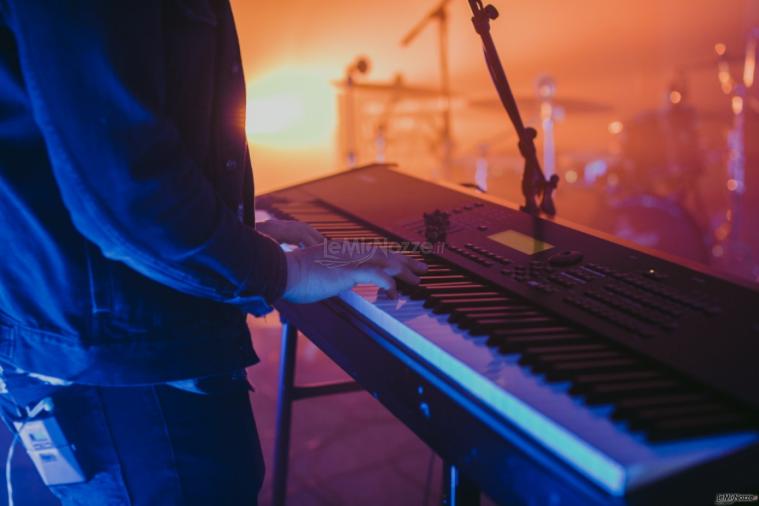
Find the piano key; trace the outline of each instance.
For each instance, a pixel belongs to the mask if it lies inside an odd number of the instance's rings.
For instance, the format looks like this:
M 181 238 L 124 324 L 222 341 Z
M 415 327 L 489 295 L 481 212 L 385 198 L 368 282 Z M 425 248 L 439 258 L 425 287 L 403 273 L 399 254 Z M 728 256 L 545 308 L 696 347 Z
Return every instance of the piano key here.
M 615 402 L 612 418 L 618 420 L 623 420 L 634 416 L 642 409 L 666 406 L 680 406 L 691 405 L 714 401 L 713 397 L 702 392 L 687 392 L 689 393 L 661 395 L 649 395 L 644 397 L 633 399 L 623 399 Z
M 583 335 L 576 333 L 569 329 L 559 328 L 554 327 L 543 329 L 521 329 L 517 331 L 512 331 L 508 334 L 502 334 L 495 336 L 491 334 L 488 338 L 487 344 L 491 346 L 497 346 L 502 353 L 520 353 L 526 348 L 537 345 L 574 344 L 580 344 L 593 343 L 594 341 Z
M 494 329 L 505 329 L 542 328 L 547 328 L 555 325 L 556 320 L 550 317 L 542 316 L 531 316 L 522 318 L 498 318 L 477 320 L 470 328 L 470 332 L 474 335 L 484 335 Z
M 621 381 L 644 380 L 661 379 L 667 377 L 662 374 L 653 370 L 646 370 L 642 371 L 620 372 L 594 374 L 587 374 L 579 375 L 573 378 L 573 383 L 570 389 L 570 393 L 575 394 L 582 394 L 595 385 Z
M 311 225 L 318 229 L 320 231 L 350 230 L 359 230 L 366 231 L 366 229 L 362 227 L 356 225 L 348 221 L 342 220 L 330 220 L 332 221 L 311 222 Z
M 642 410 L 627 418 L 626 421 L 629 427 L 634 430 L 647 430 L 651 429 L 662 421 L 669 419 L 681 419 L 686 417 L 701 418 L 718 414 L 723 415 L 733 412 L 723 404 L 715 403 L 697 404 L 681 406 L 665 407 L 653 410 L 652 409 Z
M 419 276 L 421 285 L 422 284 L 439 283 L 448 282 L 465 281 L 469 282 L 469 277 L 459 274 L 453 274 L 451 270 L 451 274 L 437 274 L 439 273 L 431 274 L 424 274 Z
M 450 283 L 443 282 L 439 283 L 431 282 L 433 283 L 419 284 L 418 287 L 431 294 L 435 294 L 437 292 L 441 292 L 452 291 L 450 292 L 458 291 L 481 292 L 488 289 L 481 284 L 466 282 L 448 282 Z
M 476 323 L 477 319 L 488 319 L 512 317 L 519 317 L 540 316 L 541 313 L 533 309 L 522 307 L 516 307 L 505 310 L 501 310 L 477 312 L 467 312 L 453 311 L 449 317 L 448 321 L 457 324 L 463 328 L 466 328 Z
M 725 412 L 727 409 L 725 403 L 713 402 L 706 402 L 669 406 L 664 406 L 656 408 L 652 408 L 642 409 L 636 412 L 633 418 L 637 419 L 642 418 L 656 418 L 677 417 L 697 413 L 720 412 Z
M 549 365 L 567 362 L 587 360 L 588 361 L 600 358 L 613 358 L 624 357 L 624 355 L 606 347 L 593 344 L 568 344 L 564 346 L 533 346 L 525 348 L 521 351 L 522 356 L 520 360 L 526 363 L 537 362 L 545 363 Z M 543 349 L 549 349 L 553 351 L 539 351 Z
M 510 329 L 494 329 L 489 334 L 489 339 L 495 342 L 499 342 L 504 339 L 528 335 L 541 335 L 550 336 L 560 334 L 565 334 L 580 335 L 585 339 L 592 340 L 591 336 L 557 323 L 552 326 L 539 329 L 525 329 L 517 331 Z
M 463 284 L 432 284 L 428 285 L 417 285 L 408 291 L 416 300 L 426 299 L 431 301 L 442 296 L 460 297 L 472 293 L 482 294 L 483 287 L 481 285 Z
M 595 361 L 573 361 L 560 363 L 555 365 L 546 371 L 545 376 L 551 380 L 570 380 L 573 376 L 582 373 L 612 371 L 617 370 L 641 370 L 641 363 L 635 359 L 625 358 Z
M 539 372 L 551 369 L 557 364 L 564 362 L 579 361 L 590 361 L 612 359 L 616 359 L 622 357 L 620 354 L 612 351 L 605 350 L 592 352 L 564 353 L 545 355 L 523 353 L 519 360 L 519 363 L 530 366 L 534 371 Z
M 706 415 L 696 418 L 692 417 L 674 418 L 653 422 L 646 428 L 646 437 L 652 441 L 662 441 L 674 438 L 693 437 L 707 435 L 717 431 L 738 430 L 750 428 L 756 423 L 741 415 L 733 413 L 719 413 L 711 415 Z
M 464 294 L 436 294 L 427 298 L 424 304 L 425 307 L 432 308 L 438 307 L 442 312 L 449 312 L 457 307 L 466 304 L 478 304 L 482 306 L 489 305 L 493 306 L 500 305 L 507 303 L 511 300 L 495 292 L 475 292 Z
M 536 309 L 532 306 L 521 303 L 518 300 L 512 299 L 510 303 L 501 306 L 491 307 L 493 306 L 465 305 L 461 306 L 456 309 L 455 314 L 461 316 L 476 315 L 482 313 L 488 313 L 500 311 L 507 312 L 528 310 L 535 311 Z
M 590 404 L 597 404 L 608 403 L 612 401 L 617 402 L 621 399 L 640 397 L 653 394 L 674 394 L 687 391 L 687 387 L 681 382 L 665 379 L 658 380 L 636 381 L 594 384 L 583 393 L 585 401 Z

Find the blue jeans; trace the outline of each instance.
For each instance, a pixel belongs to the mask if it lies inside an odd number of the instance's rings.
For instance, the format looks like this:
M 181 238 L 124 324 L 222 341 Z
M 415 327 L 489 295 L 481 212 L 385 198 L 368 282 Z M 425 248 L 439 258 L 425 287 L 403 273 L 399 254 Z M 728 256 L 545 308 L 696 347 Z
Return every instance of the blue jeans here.
M 259 440 L 248 397 L 249 388 L 244 372 L 171 384 L 130 387 L 104 387 L 77 385 L 56 386 L 5 367 L 3 374 L 6 390 L 0 397 L 2 415 L 7 424 L 18 417 L 18 406 L 30 406 L 49 395 L 55 404 L 55 416 L 70 443 L 76 446 L 78 460 L 88 478 L 85 483 L 51 486 L 50 490 L 66 505 L 255 505 L 265 471 Z

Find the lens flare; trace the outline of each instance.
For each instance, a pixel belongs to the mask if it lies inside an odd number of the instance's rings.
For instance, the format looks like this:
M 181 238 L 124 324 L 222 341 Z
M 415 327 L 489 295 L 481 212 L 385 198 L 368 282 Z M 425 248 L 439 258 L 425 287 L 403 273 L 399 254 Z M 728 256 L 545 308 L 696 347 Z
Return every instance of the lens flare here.
M 251 81 L 248 87 L 246 131 L 250 144 L 273 148 L 308 149 L 331 144 L 333 140 L 336 122 L 336 103 L 335 94 L 329 83 L 331 77 L 310 67 L 282 67 Z

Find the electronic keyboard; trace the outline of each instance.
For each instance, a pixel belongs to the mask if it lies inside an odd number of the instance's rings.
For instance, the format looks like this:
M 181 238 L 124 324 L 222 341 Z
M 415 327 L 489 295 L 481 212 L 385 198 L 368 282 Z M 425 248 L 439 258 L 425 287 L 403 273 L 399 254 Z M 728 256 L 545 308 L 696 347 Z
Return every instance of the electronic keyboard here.
M 330 240 L 340 240 L 359 263 L 380 248 L 400 251 L 430 265 L 418 286 L 401 286 L 398 299 L 390 299 L 373 286 L 359 286 L 325 302 L 305 305 L 278 303 L 280 312 L 433 448 L 496 501 L 511 504 L 657 504 L 661 501 L 713 504 L 716 493 L 759 492 L 759 292 L 754 287 L 727 280 L 681 260 L 657 254 L 570 224 L 532 216 L 493 198 L 425 181 L 379 165 L 342 173 L 260 196 L 257 205 L 274 217 L 308 222 Z

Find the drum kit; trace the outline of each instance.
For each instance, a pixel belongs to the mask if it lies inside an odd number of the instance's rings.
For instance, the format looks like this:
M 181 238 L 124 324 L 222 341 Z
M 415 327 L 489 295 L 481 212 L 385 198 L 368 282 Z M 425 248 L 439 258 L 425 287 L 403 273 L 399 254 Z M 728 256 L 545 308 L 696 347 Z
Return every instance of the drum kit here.
M 563 217 L 654 249 L 704 264 L 759 283 L 759 231 L 751 218 L 759 214 L 759 151 L 747 138 L 759 127 L 759 94 L 754 84 L 756 50 L 759 28 L 750 32 L 744 54 L 729 55 L 724 44 L 716 44 L 714 57 L 691 67 L 701 69 L 710 66 L 716 70 L 719 85 L 730 106 L 723 112 L 704 112 L 690 103 L 686 76 L 691 68 L 683 66 L 666 91 L 666 106 L 607 124 L 614 142 L 609 152 L 589 155 L 563 152 L 557 157 L 555 124 L 563 118 L 613 112 L 612 106 L 592 100 L 558 96 L 554 80 L 547 75 L 537 79 L 535 95 L 516 97 L 519 108 L 539 120 L 543 170 L 547 178 L 556 173 L 562 178 L 562 187 L 557 197 Z M 520 161 L 517 154 L 496 155 L 497 146 L 517 143 L 516 137 L 503 131 L 489 134 L 491 138 L 477 138 L 482 128 L 473 137 L 468 128 L 454 130 L 452 119 L 471 114 L 503 113 L 497 99 L 465 96 L 452 92 L 448 84 L 446 46 L 441 46 L 441 86 L 419 86 L 408 83 L 400 73 L 391 81 L 375 82 L 356 78 L 356 64 L 351 64 L 343 80 L 334 83 L 342 92 L 342 148 L 348 167 L 369 162 L 391 160 L 414 166 L 414 171 L 446 179 L 514 200 L 519 193 L 503 191 L 504 186 L 519 187 Z M 403 39 L 408 44 L 427 22 L 437 20 L 442 42 L 445 38 L 447 1 L 443 1 Z M 730 71 L 740 64 L 742 70 L 737 77 Z M 461 148 L 468 133 L 471 148 Z M 491 184 L 499 176 L 512 181 Z

